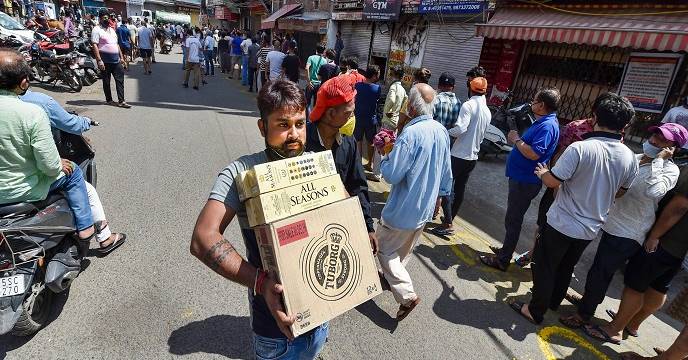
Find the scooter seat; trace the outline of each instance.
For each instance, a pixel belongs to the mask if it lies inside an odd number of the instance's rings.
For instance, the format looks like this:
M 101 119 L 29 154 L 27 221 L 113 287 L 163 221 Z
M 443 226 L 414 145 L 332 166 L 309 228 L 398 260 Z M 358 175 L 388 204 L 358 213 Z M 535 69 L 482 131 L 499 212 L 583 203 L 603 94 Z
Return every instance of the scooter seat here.
M 64 197 L 61 193 L 53 193 L 49 194 L 47 198 L 41 201 L 35 202 L 23 202 L 0 205 L 0 217 L 4 217 L 10 215 L 22 215 L 33 214 Z

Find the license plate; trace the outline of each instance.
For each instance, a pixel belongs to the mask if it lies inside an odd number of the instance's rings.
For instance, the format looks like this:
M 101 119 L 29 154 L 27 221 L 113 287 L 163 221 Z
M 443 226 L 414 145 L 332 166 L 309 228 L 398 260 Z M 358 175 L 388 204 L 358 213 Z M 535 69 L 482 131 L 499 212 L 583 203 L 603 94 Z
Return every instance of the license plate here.
M 14 276 L 4 277 L 0 277 L 0 297 L 6 297 L 25 293 L 25 289 L 23 275 L 16 275 Z

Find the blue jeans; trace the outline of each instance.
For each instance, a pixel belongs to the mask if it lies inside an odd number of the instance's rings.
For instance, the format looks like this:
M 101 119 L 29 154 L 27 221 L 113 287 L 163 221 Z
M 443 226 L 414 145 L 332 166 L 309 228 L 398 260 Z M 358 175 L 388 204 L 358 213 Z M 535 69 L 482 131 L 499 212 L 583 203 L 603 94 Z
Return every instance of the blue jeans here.
M 182 62 L 182 70 L 185 70 L 186 68 L 186 47 L 182 46 L 183 55 Z
M 64 192 L 68 204 L 75 217 L 75 225 L 77 230 L 81 231 L 90 227 L 94 224 L 85 183 L 81 168 L 73 163 L 74 170 L 71 175 L 65 175 L 51 184 L 49 192 L 51 193 L 60 191 Z
M 214 55 L 213 50 L 206 50 L 204 51 L 205 63 L 205 74 L 208 75 L 214 75 Z
M 315 359 L 324 346 L 328 336 L 330 326 L 326 323 L 315 329 L 310 335 L 302 335 L 291 341 L 285 338 L 268 338 L 254 334 L 254 347 L 256 358 L 259 360 L 277 359 L 278 360 L 298 360 Z
M 241 80 L 242 78 L 241 84 L 244 85 L 248 85 L 248 64 L 249 56 L 245 54 L 242 57 L 242 72 Z

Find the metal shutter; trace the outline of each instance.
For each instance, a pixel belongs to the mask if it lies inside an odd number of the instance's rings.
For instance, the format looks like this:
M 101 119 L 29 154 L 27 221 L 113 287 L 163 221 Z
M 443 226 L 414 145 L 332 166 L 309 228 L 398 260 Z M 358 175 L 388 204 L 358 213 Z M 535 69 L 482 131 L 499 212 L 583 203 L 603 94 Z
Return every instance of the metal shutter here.
M 350 56 L 354 55 L 358 57 L 359 66 L 364 68 L 368 61 L 371 37 L 372 35 L 372 22 L 356 21 L 343 21 L 340 28 L 341 29 L 342 39 L 344 43 L 344 48 L 342 53 L 342 57 Z
M 423 66 L 428 68 L 432 74 L 430 81 L 430 85 L 437 89 L 440 73 L 447 72 L 453 74 L 456 79 L 455 92 L 462 102 L 466 100 L 468 95 L 465 83 L 465 73 L 478 64 L 482 48 L 483 38 L 474 36 L 476 26 L 472 23 L 463 23 L 459 20 L 451 20 L 445 19 L 442 23 L 436 19 L 432 19 L 429 24 L 428 33 L 423 62 Z
M 391 33 L 392 33 L 391 29 L 384 34 L 380 34 L 380 27 L 376 25 L 375 31 L 373 35 L 373 41 L 372 52 L 378 54 L 378 56 L 382 55 L 383 57 L 387 57 L 390 49 L 391 39 Z

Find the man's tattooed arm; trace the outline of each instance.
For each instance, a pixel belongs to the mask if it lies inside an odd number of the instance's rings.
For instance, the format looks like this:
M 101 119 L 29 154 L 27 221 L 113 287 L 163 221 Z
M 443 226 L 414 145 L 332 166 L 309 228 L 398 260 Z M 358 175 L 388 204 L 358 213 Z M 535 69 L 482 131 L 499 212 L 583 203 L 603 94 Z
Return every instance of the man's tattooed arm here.
M 227 239 L 222 238 L 222 239 L 214 244 L 205 254 L 203 258 L 203 262 L 209 267 L 213 270 L 217 272 L 219 267 L 226 258 L 231 254 L 235 253 L 236 251 Z

